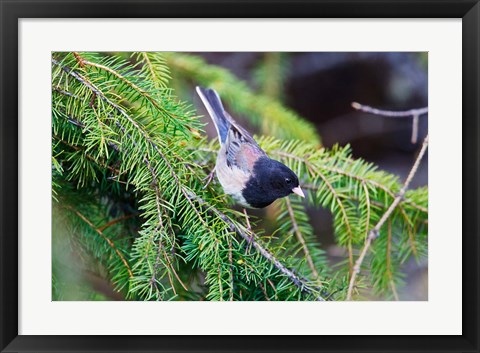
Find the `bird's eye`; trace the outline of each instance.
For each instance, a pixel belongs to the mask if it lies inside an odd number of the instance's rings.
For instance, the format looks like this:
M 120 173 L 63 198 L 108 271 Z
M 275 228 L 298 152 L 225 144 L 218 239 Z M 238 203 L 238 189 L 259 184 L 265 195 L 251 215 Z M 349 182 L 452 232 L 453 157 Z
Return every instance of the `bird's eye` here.
M 292 182 L 293 181 L 289 178 L 286 178 L 285 181 L 287 184 L 291 184 Z

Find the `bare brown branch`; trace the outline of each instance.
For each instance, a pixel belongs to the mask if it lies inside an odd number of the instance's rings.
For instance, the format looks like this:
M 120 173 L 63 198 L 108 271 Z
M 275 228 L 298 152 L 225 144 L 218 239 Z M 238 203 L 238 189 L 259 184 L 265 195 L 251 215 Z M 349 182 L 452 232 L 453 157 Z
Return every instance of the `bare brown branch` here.
M 412 130 L 411 143 L 413 144 L 417 143 L 418 135 L 418 131 L 419 117 L 428 113 L 428 107 L 407 110 L 405 111 L 397 111 L 383 110 L 361 104 L 357 102 L 352 102 L 352 107 L 357 110 L 358 110 L 375 115 L 378 115 L 388 117 L 399 118 L 408 117 L 412 117 Z
M 378 109 L 373 107 L 361 104 L 357 102 L 352 102 L 352 107 L 357 110 L 372 114 L 377 115 L 388 117 L 412 117 L 416 115 L 420 116 L 428 113 L 428 107 L 425 107 L 416 109 L 412 109 L 404 111 L 394 111 Z

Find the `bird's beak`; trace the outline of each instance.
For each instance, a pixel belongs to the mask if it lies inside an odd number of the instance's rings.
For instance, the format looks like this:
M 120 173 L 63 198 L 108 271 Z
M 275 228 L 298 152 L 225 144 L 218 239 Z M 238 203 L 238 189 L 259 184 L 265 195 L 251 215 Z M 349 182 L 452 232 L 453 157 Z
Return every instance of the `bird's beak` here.
M 300 196 L 301 197 L 305 198 L 305 196 L 301 188 L 299 186 L 294 188 L 293 187 L 292 192 Z

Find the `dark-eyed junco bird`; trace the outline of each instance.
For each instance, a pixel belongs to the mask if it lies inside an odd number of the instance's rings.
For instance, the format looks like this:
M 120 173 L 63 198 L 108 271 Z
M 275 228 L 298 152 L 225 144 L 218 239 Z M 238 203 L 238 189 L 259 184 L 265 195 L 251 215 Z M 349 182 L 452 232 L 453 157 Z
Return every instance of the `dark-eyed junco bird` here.
M 305 197 L 300 187 L 298 178 L 294 172 L 283 164 L 268 157 L 248 132 L 236 123 L 233 119 L 224 109 L 219 96 L 213 89 L 195 88 L 214 123 L 221 143 L 221 147 L 218 153 L 215 170 L 219 181 L 226 194 L 230 195 L 242 206 L 250 208 L 262 208 L 267 206 L 277 199 L 284 197 L 292 193 Z

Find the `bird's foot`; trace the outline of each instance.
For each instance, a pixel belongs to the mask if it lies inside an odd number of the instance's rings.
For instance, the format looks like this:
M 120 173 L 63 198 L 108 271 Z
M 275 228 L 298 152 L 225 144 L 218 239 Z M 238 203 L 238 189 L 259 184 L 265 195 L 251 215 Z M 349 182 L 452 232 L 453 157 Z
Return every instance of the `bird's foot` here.
M 246 242 L 247 240 L 247 246 L 245 250 L 245 256 L 247 256 L 251 251 L 252 245 L 254 241 L 254 237 L 253 234 L 250 233 L 247 237 Z
M 214 175 L 215 175 L 215 171 L 216 167 L 214 167 L 214 168 L 207 176 L 207 177 L 203 179 L 203 181 L 207 181 L 205 185 L 204 185 L 202 189 L 208 188 L 207 187 L 213 179 Z
M 243 212 L 245 216 L 247 228 L 246 229 L 248 234 L 247 237 L 247 241 L 248 245 L 246 251 L 246 253 L 249 253 L 254 239 L 253 233 L 251 231 L 251 227 L 246 209 L 244 207 Z
M 247 230 L 250 231 L 251 231 L 251 226 L 250 224 L 248 215 L 246 210 L 244 207 L 243 212 L 245 216 L 247 226 Z

